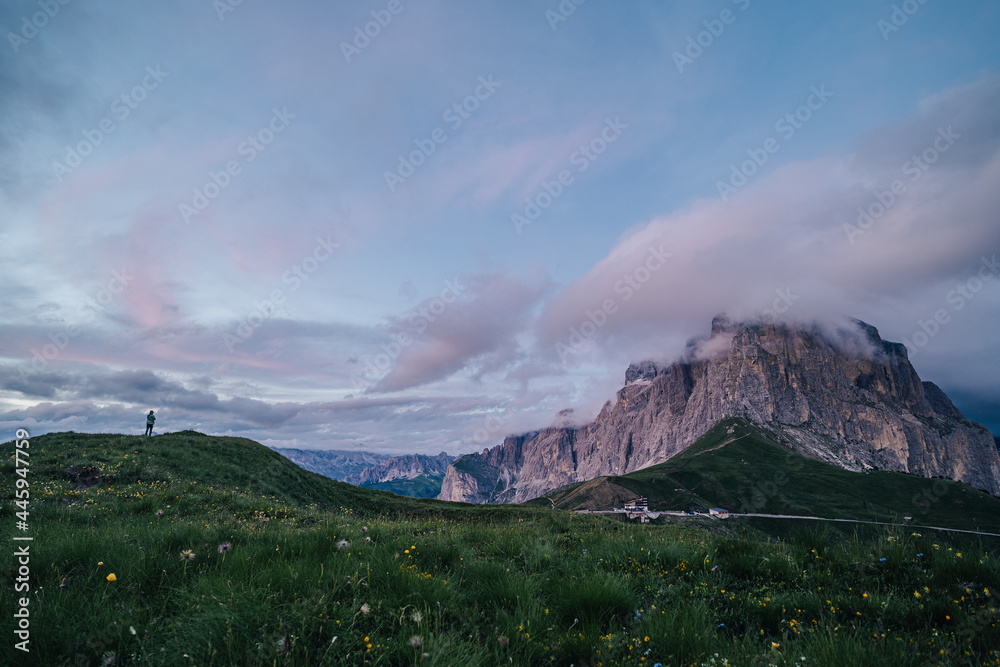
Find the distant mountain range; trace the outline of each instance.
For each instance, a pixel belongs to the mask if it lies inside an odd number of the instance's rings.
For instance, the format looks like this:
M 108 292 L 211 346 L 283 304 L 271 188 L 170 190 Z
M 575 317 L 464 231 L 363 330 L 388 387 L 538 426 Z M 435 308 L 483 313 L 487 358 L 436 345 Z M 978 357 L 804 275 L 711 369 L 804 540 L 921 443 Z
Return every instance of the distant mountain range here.
M 887 470 L 957 480 L 1000 496 L 1000 455 L 995 437 L 983 426 L 967 420 L 937 385 L 919 380 L 902 344 L 883 341 L 874 327 L 859 321 L 835 328 L 762 323 L 738 323 L 720 315 L 713 321 L 710 338 L 692 341 L 683 360 L 667 364 L 650 361 L 630 365 L 615 402 L 608 401 L 594 422 L 578 427 L 556 426 L 504 439 L 503 443 L 481 453 L 460 457 L 447 470 L 439 499 L 481 503 L 525 502 L 564 486 L 605 476 L 622 475 L 665 462 L 682 452 L 722 420 L 735 417 L 768 430 L 779 443 L 803 455 L 853 471 Z
M 332 479 L 368 488 L 382 489 L 401 495 L 413 497 L 432 498 L 439 495 L 446 470 L 455 457 L 443 452 L 436 456 L 416 455 L 391 456 L 366 452 L 338 450 L 306 450 L 286 448 L 274 448 L 274 450 L 305 469 L 321 474 Z
M 359 451 L 333 450 L 307 450 L 287 448 L 272 448 L 277 452 L 294 462 L 304 469 L 312 471 L 338 481 L 347 482 L 350 478 L 359 476 L 366 468 L 380 464 L 391 457 L 385 455 Z

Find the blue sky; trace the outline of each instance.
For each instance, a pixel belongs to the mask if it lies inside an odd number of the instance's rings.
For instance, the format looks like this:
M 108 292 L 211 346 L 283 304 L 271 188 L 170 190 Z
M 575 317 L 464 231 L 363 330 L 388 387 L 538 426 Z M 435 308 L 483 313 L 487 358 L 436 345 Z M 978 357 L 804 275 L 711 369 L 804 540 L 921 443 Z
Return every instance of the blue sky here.
M 429 0 L 340 3 L 209 0 L 84 3 L 5 2 L 0 17 L 0 342 L 0 426 L 9 429 L 138 432 L 148 408 L 160 414 L 160 429 L 243 435 L 277 446 L 463 453 L 498 443 L 504 434 L 546 426 L 566 407 L 586 421 L 612 396 L 631 360 L 676 358 L 688 339 L 706 334 L 713 314 L 757 318 L 784 295 L 792 321 L 855 316 L 876 325 L 886 340 L 907 341 L 917 372 L 942 386 L 968 416 L 1000 432 L 1000 281 L 994 258 L 1000 250 L 1000 73 L 1000 6 L 993 2 L 678 2 L 506 2 L 484 6 Z M 602 325 L 574 339 L 589 315 Z M 859 210 L 879 213 L 858 228 Z

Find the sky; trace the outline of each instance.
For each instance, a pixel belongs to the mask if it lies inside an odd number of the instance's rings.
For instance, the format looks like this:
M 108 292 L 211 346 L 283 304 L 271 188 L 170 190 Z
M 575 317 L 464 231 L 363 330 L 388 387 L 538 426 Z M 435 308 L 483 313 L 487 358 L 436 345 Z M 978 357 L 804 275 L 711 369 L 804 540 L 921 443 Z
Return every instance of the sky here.
M 905 343 L 920 378 L 940 384 L 967 417 L 1000 431 L 1000 2 L 935 0 L 814 2 L 549 0 L 470 3 L 440 0 L 304 1 L 11 0 L 0 6 L 0 405 L 0 431 L 142 433 L 146 411 L 156 410 L 158 432 L 184 430 L 249 437 L 271 446 L 401 453 L 469 453 L 562 420 L 589 421 L 621 385 L 629 362 L 677 359 L 688 340 L 708 334 L 713 316 L 807 322 L 855 316 L 877 327 L 884 339 Z

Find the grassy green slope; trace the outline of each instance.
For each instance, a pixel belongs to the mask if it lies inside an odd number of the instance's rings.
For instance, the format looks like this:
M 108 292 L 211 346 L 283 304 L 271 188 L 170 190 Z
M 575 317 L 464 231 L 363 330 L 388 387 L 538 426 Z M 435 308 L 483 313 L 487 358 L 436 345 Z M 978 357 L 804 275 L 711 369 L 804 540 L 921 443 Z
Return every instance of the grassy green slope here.
M 0 488 L 0 535 L 12 546 L 11 536 L 30 535 L 30 592 L 15 592 L 9 582 L 3 604 L 10 614 L 20 596 L 30 597 L 31 654 L 15 651 L 13 634 L 0 645 L 0 665 L 207 665 L 602 665 L 755 664 L 766 654 L 768 664 L 879 665 L 918 667 L 928 664 L 1000 665 L 1000 631 L 995 600 L 1000 584 L 1000 562 L 989 544 L 957 548 L 944 537 L 891 528 L 867 540 L 833 540 L 818 526 L 788 542 L 774 542 L 755 533 L 716 536 L 695 528 L 636 525 L 539 508 L 475 506 L 409 499 L 341 484 L 304 471 L 255 442 L 185 432 L 146 439 L 130 436 L 55 434 L 31 439 L 29 532 L 15 531 L 13 443 L 5 443 Z M 0 581 L 14 582 L 21 564 L 13 555 L 0 559 Z
M 721 422 L 689 448 L 667 462 L 622 476 L 602 478 L 601 482 L 622 487 L 649 498 L 651 508 L 685 510 L 691 502 L 707 507 L 721 506 L 735 512 L 798 515 L 886 521 L 912 516 L 917 523 L 947 527 L 1000 532 L 1000 499 L 962 483 L 941 479 L 930 479 L 901 473 L 881 471 L 857 473 L 802 456 L 775 442 L 772 436 L 740 420 L 730 419 Z M 597 491 L 595 481 L 558 490 L 549 496 L 559 508 L 576 508 Z
M 32 497 L 36 501 L 48 499 L 72 505 L 82 503 L 97 504 L 120 497 L 142 502 L 136 507 L 140 512 L 175 497 L 181 509 L 214 508 L 216 512 L 241 516 L 280 506 L 287 516 L 311 507 L 331 509 L 346 507 L 359 514 L 399 513 L 407 515 L 455 512 L 458 505 L 434 500 L 404 498 L 389 492 L 346 484 L 303 469 L 271 449 L 249 439 L 208 436 L 191 430 L 151 437 L 109 434 L 55 433 L 32 438 L 30 450 Z M 12 455 L 3 460 L 0 496 L 5 513 L 12 511 L 14 459 Z M 474 508 L 487 514 L 505 510 L 499 507 Z

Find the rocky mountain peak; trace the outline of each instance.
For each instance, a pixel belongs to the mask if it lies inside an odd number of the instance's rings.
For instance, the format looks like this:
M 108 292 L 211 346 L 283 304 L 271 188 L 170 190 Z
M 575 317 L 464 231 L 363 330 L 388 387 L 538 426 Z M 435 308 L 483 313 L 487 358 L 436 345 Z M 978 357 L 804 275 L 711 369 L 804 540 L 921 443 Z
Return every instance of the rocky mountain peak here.
M 568 483 L 631 471 L 657 464 L 680 452 L 725 417 L 740 417 L 776 432 L 796 451 L 852 470 L 885 469 L 960 480 L 1000 496 L 1000 457 L 988 429 L 965 419 L 940 388 L 919 378 L 901 344 L 883 341 L 874 326 L 858 321 L 833 327 L 733 321 L 722 315 L 713 319 L 710 337 L 692 342 L 682 360 L 670 364 L 646 361 L 630 364 L 615 402 L 608 402 L 594 421 L 581 427 L 555 427 L 506 439 L 502 444 L 456 461 L 448 470 L 439 498 L 477 502 L 521 502 Z

